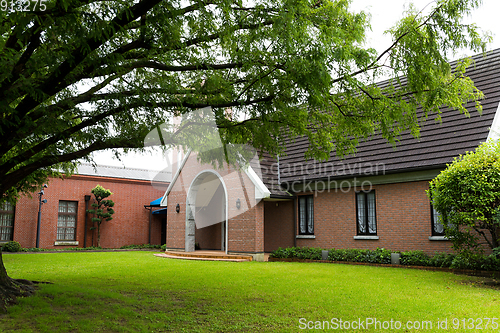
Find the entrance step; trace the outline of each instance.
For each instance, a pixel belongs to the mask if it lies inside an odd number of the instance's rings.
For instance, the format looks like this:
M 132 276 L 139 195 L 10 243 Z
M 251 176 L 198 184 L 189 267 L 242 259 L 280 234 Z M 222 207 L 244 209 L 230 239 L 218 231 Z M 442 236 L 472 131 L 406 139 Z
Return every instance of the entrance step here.
M 170 251 L 166 251 L 162 254 L 155 254 L 156 256 L 174 259 L 197 260 L 223 261 L 230 261 L 239 262 L 248 261 L 252 261 L 253 257 L 249 255 L 227 254 L 222 251 L 198 251 L 192 252 Z

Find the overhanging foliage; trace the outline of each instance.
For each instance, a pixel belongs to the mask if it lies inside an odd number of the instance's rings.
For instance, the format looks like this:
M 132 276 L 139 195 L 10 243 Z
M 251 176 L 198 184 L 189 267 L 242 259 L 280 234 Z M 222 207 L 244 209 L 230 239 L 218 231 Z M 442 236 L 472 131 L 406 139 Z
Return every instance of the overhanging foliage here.
M 54 0 L 32 12 L 0 11 L 0 191 L 5 199 L 15 200 L 17 193 L 28 191 L 58 171 L 72 172 L 72 161 L 86 156 L 93 151 L 109 148 L 142 148 L 145 135 L 164 122 L 171 122 L 173 115 L 187 115 L 190 111 L 207 106 L 212 108 L 223 143 L 250 144 L 274 155 L 283 150 L 283 138 L 306 135 L 311 141 L 310 157 L 327 158 L 331 149 L 340 155 L 354 151 L 359 140 L 380 133 L 390 142 L 394 142 L 402 131 L 409 130 L 418 137 L 419 121 L 414 110 L 421 105 L 424 118 L 444 104 L 467 114 L 463 102 L 480 99 L 482 95 L 464 74 L 468 61 L 461 63 L 452 71 L 444 54 L 463 47 L 477 51 L 482 50 L 488 37 L 481 38 L 475 25 L 463 25 L 460 19 L 480 4 L 479 0 L 439 0 L 427 17 L 412 6 L 396 27 L 390 30 L 394 44 L 381 54 L 364 47 L 365 30 L 369 27 L 368 13 L 355 13 L 349 9 L 350 1 L 338 0 L 181 1 L 177 0 L 106 1 Z M 169 133 L 163 143 L 167 146 L 176 145 L 176 133 Z M 373 85 L 382 75 L 392 78 L 383 86 Z M 402 87 L 399 77 L 405 77 Z

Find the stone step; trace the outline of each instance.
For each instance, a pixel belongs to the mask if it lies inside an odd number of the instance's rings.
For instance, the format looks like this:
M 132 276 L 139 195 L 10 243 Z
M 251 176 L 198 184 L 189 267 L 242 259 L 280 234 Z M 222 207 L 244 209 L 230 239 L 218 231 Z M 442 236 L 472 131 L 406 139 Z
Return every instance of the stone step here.
M 224 252 L 210 251 L 189 252 L 171 251 L 167 251 L 163 254 L 154 254 L 157 256 L 168 258 L 176 259 L 199 260 L 227 261 L 243 262 L 244 261 L 252 261 L 253 257 L 248 255 L 241 255 L 225 254 Z

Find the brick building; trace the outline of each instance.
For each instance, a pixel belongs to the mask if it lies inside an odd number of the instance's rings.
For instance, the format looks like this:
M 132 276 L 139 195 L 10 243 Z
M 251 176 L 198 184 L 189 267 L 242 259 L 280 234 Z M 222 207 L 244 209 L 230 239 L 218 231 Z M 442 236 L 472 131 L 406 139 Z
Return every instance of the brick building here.
M 258 165 L 254 164 L 237 170 L 229 166 L 219 169 L 198 163 L 195 153 L 186 152 L 160 204 L 167 207 L 167 249 L 192 251 L 196 248 L 220 250 L 235 253 L 252 253 L 258 261 L 263 254 L 281 247 L 302 246 L 329 248 L 360 248 L 365 249 L 386 248 L 396 250 L 423 250 L 429 253 L 437 251 L 450 251 L 450 242 L 444 237 L 442 228 L 426 194 L 428 183 L 458 155 L 474 149 L 488 139 L 498 139 L 500 131 L 500 49 L 488 53 L 487 57 L 474 56 L 475 63 L 466 73 L 485 95 L 482 114 L 477 113 L 473 102 L 466 106 L 470 113 L 470 118 L 454 110 L 442 108 L 439 122 L 434 114 L 422 125 L 419 140 L 405 133 L 394 147 L 378 137 L 360 143 L 356 154 L 341 160 L 333 154 L 326 163 L 303 159 L 308 146 L 307 138 L 299 138 L 287 146 L 286 155 L 275 159 L 265 154 Z
M 90 191 L 98 184 L 114 193 L 108 198 L 115 202 L 113 220 L 102 223 L 101 230 L 101 246 L 105 248 L 118 248 L 125 245 L 138 244 L 165 244 L 166 223 L 164 211 L 158 214 L 158 208 L 150 207 L 151 202 L 163 195 L 170 179 L 170 173 L 160 173 L 153 184 L 148 170 L 131 169 L 103 166 L 94 167 L 88 164 L 79 165 L 78 173 L 68 178 L 51 178 L 48 182 L 48 187 L 44 189 L 43 199 L 48 201 L 41 206 L 41 219 L 38 243 L 40 248 L 86 247 L 97 244 L 97 233 L 92 228 L 91 216 L 85 212 L 95 200 Z M 6 205 L 0 213 L 0 243 L 12 240 L 19 242 L 25 248 L 36 247 L 39 204 L 39 195 L 33 194 L 31 198 L 23 195 L 14 207 Z

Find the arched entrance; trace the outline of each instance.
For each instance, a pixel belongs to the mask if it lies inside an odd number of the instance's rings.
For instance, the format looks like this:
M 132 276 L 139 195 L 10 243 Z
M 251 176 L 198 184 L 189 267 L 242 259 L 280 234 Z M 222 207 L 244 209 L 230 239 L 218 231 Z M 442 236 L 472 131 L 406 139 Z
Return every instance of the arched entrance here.
M 195 177 L 190 186 L 188 193 L 186 205 L 187 210 L 186 219 L 185 251 L 190 252 L 195 251 L 195 244 L 198 243 L 201 249 L 221 250 L 227 253 L 227 190 L 221 176 L 216 172 L 212 170 L 206 170 L 201 172 Z

